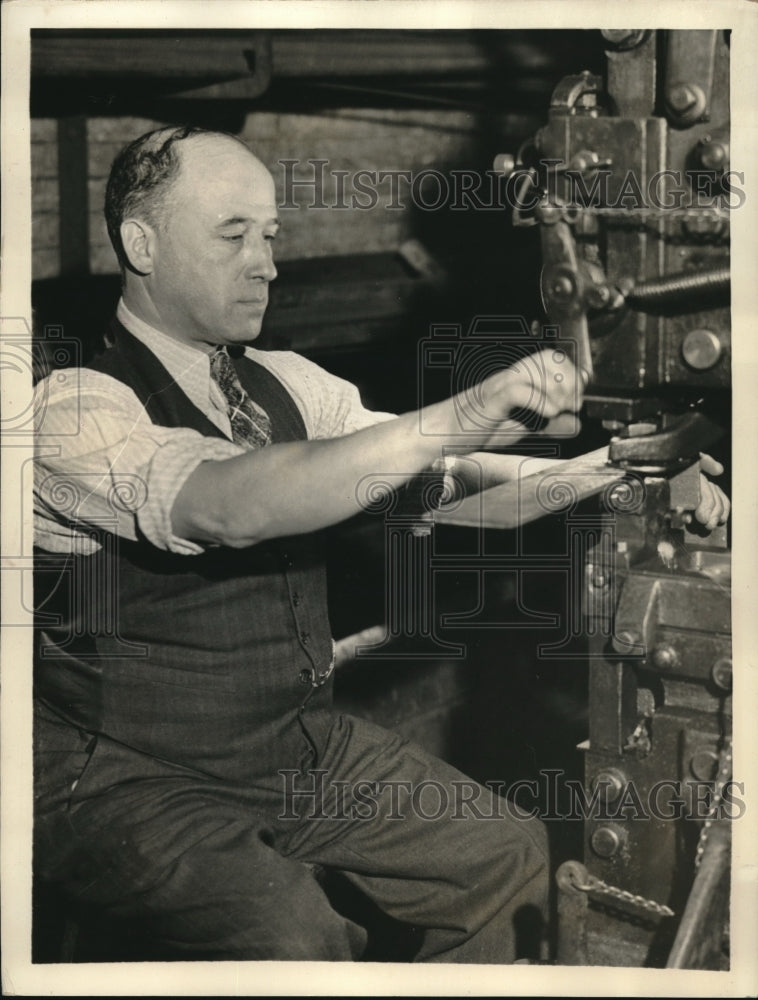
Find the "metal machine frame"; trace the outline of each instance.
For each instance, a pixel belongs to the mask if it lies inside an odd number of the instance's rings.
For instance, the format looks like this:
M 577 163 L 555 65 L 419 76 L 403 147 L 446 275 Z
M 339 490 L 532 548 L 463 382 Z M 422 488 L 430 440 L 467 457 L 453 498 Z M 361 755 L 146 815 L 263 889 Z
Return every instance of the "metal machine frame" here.
M 613 491 L 604 493 L 603 527 L 585 565 L 583 603 L 589 653 L 589 737 L 585 749 L 585 788 L 589 803 L 583 861 L 566 861 L 558 871 L 558 963 L 728 969 L 730 819 L 736 812 L 731 779 L 731 625 L 730 562 L 725 529 L 698 534 L 691 515 L 699 500 L 700 456 L 723 435 L 730 380 L 729 211 L 736 199 L 729 167 L 729 37 L 724 31 L 603 31 L 608 66 L 605 80 L 586 72 L 562 80 L 554 91 L 547 123 L 515 159 L 499 157 L 498 168 L 521 179 L 514 223 L 540 226 L 543 266 L 541 286 L 546 315 L 576 347 L 576 360 L 590 376 L 586 412 L 611 431 L 608 464 L 624 475 Z

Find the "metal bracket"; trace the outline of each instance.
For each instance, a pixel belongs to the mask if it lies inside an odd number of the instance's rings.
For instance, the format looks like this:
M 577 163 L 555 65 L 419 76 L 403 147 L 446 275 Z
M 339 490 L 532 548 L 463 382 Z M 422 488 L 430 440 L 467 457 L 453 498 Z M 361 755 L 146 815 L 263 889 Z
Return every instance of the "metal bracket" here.
M 609 460 L 626 468 L 658 466 L 679 466 L 691 464 L 691 459 L 719 439 L 724 430 L 701 412 L 691 412 L 682 415 L 661 431 L 637 436 L 613 437 L 609 450 Z
M 603 89 L 601 77 L 585 70 L 581 74 L 565 76 L 555 88 L 551 97 L 550 114 L 592 114 L 597 115 L 597 95 L 601 93 Z
M 685 32 L 672 30 L 668 35 L 668 53 L 665 88 L 667 113 L 671 124 L 676 127 L 685 128 L 699 121 L 709 121 L 713 82 L 717 30 L 689 30 Z

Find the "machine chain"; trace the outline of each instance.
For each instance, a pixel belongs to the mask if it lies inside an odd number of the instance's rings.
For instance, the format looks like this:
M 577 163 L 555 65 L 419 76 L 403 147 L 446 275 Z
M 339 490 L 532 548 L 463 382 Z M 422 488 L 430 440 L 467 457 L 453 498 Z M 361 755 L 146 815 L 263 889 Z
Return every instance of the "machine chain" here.
M 714 821 L 717 820 L 717 813 L 722 800 L 724 787 L 732 778 L 732 746 L 731 739 L 726 739 L 719 757 L 718 771 L 712 799 L 699 836 L 695 857 L 695 869 L 699 868 L 704 854 L 710 831 Z
M 659 903 L 615 886 L 610 885 L 604 881 L 588 873 L 584 884 L 573 883 L 574 888 L 583 892 L 598 894 L 617 899 L 638 908 L 662 917 L 670 917 L 674 915 L 674 911 L 664 904 Z
M 616 207 L 592 206 L 572 206 L 551 200 L 550 205 L 560 211 L 560 220 L 574 226 L 580 218 L 594 217 L 603 219 L 612 224 L 613 228 L 646 233 L 664 239 L 670 245 L 690 245 L 695 242 L 719 246 L 728 246 L 730 241 L 728 224 L 729 214 L 727 209 L 715 208 L 697 211 L 688 208 L 670 209 L 649 207 L 630 209 L 622 213 Z M 684 232 L 678 232 L 676 228 L 664 228 L 668 225 L 683 226 Z M 516 226 L 533 225 L 531 219 L 528 223 L 515 221 Z M 693 232 L 687 233 L 687 225 L 694 227 Z

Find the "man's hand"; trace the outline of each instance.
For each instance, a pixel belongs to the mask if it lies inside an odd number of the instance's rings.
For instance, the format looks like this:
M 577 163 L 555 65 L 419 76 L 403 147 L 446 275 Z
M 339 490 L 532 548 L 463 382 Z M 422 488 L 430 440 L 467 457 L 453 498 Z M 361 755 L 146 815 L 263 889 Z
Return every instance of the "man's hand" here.
M 470 432 L 477 447 L 514 443 L 531 431 L 527 425 L 535 416 L 544 422 L 538 433 L 555 436 L 572 436 L 578 431 L 578 421 L 575 415 L 581 408 L 584 380 L 563 349 L 556 346 L 525 357 L 506 369 L 496 373 L 475 386 L 458 394 L 454 399 L 461 429 Z
M 706 478 L 706 475 L 720 476 L 724 470 L 722 465 L 710 456 L 701 453 L 701 462 L 700 487 L 701 499 L 694 513 L 695 519 L 702 524 L 710 531 L 727 521 L 731 509 L 730 501 L 719 487 Z

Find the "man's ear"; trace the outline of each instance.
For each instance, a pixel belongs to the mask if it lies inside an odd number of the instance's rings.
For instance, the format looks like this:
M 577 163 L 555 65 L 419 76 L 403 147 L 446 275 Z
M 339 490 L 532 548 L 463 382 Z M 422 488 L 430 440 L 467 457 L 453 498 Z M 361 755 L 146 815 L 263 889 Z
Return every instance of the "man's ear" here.
M 132 269 L 138 273 L 144 275 L 152 272 L 154 265 L 154 257 L 156 249 L 155 233 L 151 226 L 142 220 L 130 218 L 123 221 L 120 228 L 120 234 L 125 253 Z

